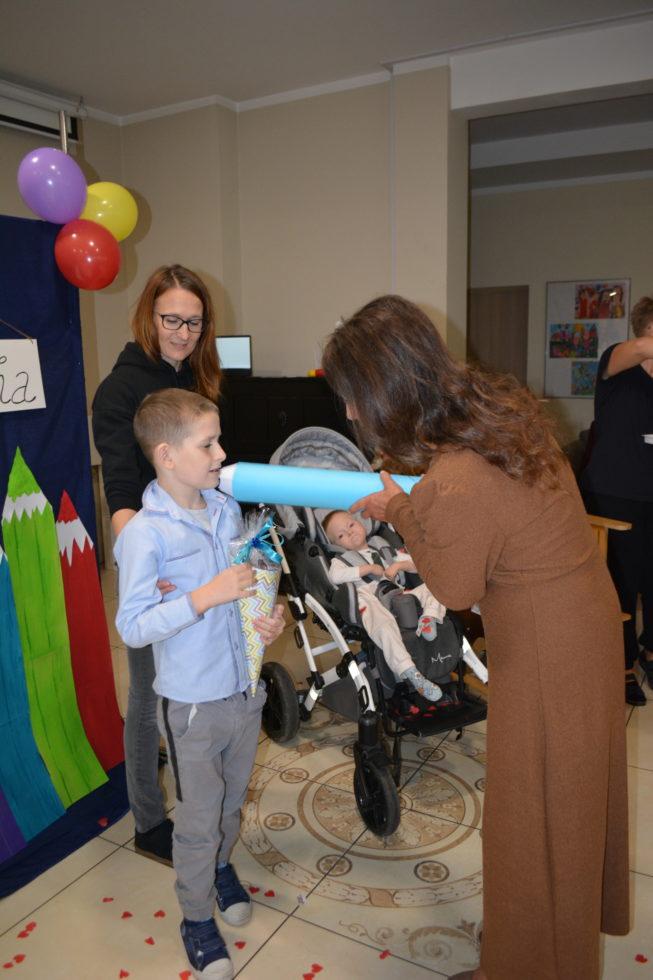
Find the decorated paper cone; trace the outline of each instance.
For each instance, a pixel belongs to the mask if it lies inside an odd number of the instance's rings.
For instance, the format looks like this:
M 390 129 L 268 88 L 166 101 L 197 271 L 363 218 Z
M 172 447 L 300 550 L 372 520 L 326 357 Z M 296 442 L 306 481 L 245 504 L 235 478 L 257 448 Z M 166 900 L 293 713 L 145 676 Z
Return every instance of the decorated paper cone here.
M 255 620 L 263 616 L 270 616 L 272 612 L 277 593 L 281 570 L 280 566 L 272 570 L 258 568 L 254 568 L 257 590 L 245 599 L 239 599 L 238 603 L 246 649 L 246 663 L 251 693 L 255 696 L 260 676 L 265 647 L 262 638 L 253 624 Z

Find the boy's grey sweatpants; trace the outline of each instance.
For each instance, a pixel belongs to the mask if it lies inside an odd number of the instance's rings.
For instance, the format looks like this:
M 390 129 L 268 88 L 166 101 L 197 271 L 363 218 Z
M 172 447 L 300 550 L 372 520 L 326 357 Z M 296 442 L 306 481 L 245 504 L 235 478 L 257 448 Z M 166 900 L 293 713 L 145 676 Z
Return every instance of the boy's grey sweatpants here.
M 174 815 L 173 862 L 177 877 L 176 891 L 184 917 L 198 922 L 213 917 L 215 902 L 215 869 L 217 861 L 227 861 L 238 836 L 240 825 L 240 809 L 244 800 L 256 753 L 261 721 L 261 712 L 266 700 L 264 685 L 260 683 L 255 698 L 248 690 L 217 701 L 188 704 L 163 698 L 159 700 L 158 713 L 159 725 L 168 747 L 169 763 L 175 776 L 177 801 Z

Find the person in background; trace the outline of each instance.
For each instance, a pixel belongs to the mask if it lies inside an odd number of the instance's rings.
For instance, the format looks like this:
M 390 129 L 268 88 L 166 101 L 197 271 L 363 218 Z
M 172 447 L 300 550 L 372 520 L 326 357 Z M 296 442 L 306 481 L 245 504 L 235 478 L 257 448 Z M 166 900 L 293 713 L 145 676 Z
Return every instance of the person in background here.
M 623 623 L 625 663 L 625 698 L 628 705 L 645 706 L 647 699 L 633 671 L 638 660 L 650 685 L 653 689 L 653 296 L 645 296 L 632 307 L 631 317 L 634 339 L 610 346 L 602 354 L 597 371 L 592 449 L 579 481 L 588 513 L 631 523 L 632 528 L 627 531 L 609 534 L 607 562 L 621 603 L 621 609 L 631 617 Z M 642 631 L 638 641 L 636 620 L 637 599 L 641 597 Z
M 349 510 L 392 524 L 404 541 L 424 583 L 449 609 L 466 609 L 477 603 L 483 620 L 491 682 L 487 722 L 487 780 L 483 819 L 483 922 L 480 967 L 459 976 L 481 980 L 598 980 L 600 972 L 600 931 L 624 935 L 629 929 L 629 879 L 625 728 L 621 687 L 621 618 L 617 595 L 589 524 L 574 477 L 534 396 L 513 378 L 492 376 L 451 356 L 430 319 L 414 304 L 398 296 L 382 296 L 363 307 L 330 336 L 321 361 L 327 381 L 344 401 L 362 447 L 370 453 L 382 452 L 405 467 L 423 467 L 427 472 L 407 496 L 385 471 L 381 476 L 385 489 L 355 502 Z M 592 669 L 569 670 L 579 660 Z
M 118 535 L 139 510 L 144 489 L 154 477 L 154 469 L 137 444 L 133 430 L 134 415 L 143 398 L 153 391 L 173 387 L 197 391 L 216 404 L 220 393 L 221 372 L 216 349 L 213 305 L 208 288 L 197 274 L 181 265 L 162 266 L 152 273 L 136 303 L 131 325 L 134 340 L 126 344 L 110 374 L 101 382 L 92 404 L 92 424 L 94 441 L 101 458 L 103 483 L 114 535 Z M 172 822 L 168 819 L 159 782 L 159 734 L 156 717 L 156 696 L 153 689 L 154 667 L 151 648 L 135 649 L 128 646 L 129 688 L 124 734 L 127 792 L 136 827 L 135 846 L 140 853 L 169 864 L 172 860 Z M 162 584 L 162 590 L 175 586 Z
M 244 926 L 251 918 L 252 902 L 228 860 L 240 828 L 240 811 L 254 762 L 266 696 L 263 682 L 252 695 L 246 663 L 243 631 L 236 599 L 247 598 L 256 581 L 250 564 L 231 564 L 227 547 L 241 530 L 240 508 L 233 498 L 215 489 L 225 453 L 220 444 L 220 423 L 216 404 L 201 396 L 180 389 L 167 389 L 148 395 L 137 411 L 133 425 L 139 444 L 156 469 L 156 478 L 144 491 L 142 509 L 130 520 L 116 540 L 115 551 L 121 585 L 116 625 L 124 640 L 136 648 L 153 644 L 159 728 L 166 741 L 175 779 L 176 799 L 173 853 L 177 895 L 183 914 L 181 933 L 193 975 L 201 980 L 231 980 L 233 965 L 214 918 L 216 899 L 221 917 L 231 926 Z M 271 616 L 262 616 L 253 622 L 265 645 L 272 642 L 283 632 L 283 607 L 277 604 Z M 178 587 L 162 601 L 156 583 L 173 574 Z

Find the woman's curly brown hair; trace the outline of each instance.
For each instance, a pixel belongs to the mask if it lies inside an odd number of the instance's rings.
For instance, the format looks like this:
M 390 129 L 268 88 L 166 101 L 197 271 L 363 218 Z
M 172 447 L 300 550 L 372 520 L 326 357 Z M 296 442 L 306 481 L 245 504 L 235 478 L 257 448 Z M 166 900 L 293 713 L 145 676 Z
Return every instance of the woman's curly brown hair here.
M 529 485 L 557 487 L 563 455 L 553 436 L 553 423 L 546 418 L 534 396 L 511 375 L 494 375 L 480 368 L 457 361 L 447 349 L 430 319 L 414 304 L 399 296 L 386 294 L 370 302 L 335 330 L 326 345 L 321 363 L 328 383 L 352 410 L 356 432 L 361 445 L 372 453 L 380 452 L 413 471 L 426 469 L 438 452 L 470 448 L 512 477 Z

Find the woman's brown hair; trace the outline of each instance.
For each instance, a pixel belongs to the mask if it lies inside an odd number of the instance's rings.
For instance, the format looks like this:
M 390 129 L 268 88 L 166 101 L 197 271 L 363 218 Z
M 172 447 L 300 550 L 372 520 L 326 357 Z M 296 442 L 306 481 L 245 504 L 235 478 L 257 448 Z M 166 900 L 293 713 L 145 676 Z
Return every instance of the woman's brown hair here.
M 557 486 L 563 454 L 553 438 L 553 425 L 543 413 L 535 397 L 510 375 L 495 375 L 455 359 L 447 349 L 430 319 L 414 304 L 399 296 L 387 295 L 371 301 L 335 330 L 326 344 L 322 364 L 327 382 L 353 411 L 359 442 L 372 453 L 380 451 L 413 471 L 424 470 L 439 451 L 470 448 L 512 477 L 530 485 Z
M 136 304 L 131 325 L 135 339 L 152 361 L 156 361 L 160 356 L 157 329 L 153 313 L 155 300 L 168 290 L 175 288 L 186 290 L 196 296 L 201 301 L 205 324 L 196 347 L 187 359 L 194 375 L 197 392 L 216 403 L 220 392 L 222 376 L 215 341 L 215 315 L 209 290 L 197 274 L 181 265 L 161 266 L 150 276 Z

